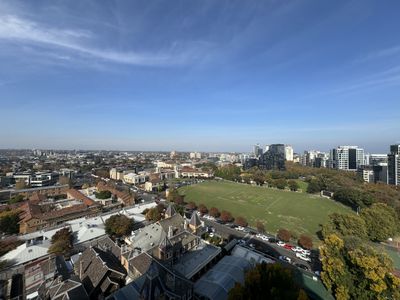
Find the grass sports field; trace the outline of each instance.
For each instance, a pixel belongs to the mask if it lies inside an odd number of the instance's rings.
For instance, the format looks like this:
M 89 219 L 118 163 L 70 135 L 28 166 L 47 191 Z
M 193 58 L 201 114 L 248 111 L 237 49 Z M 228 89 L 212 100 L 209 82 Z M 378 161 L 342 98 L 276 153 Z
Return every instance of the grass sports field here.
M 284 228 L 290 230 L 298 235 L 304 233 L 308 234 L 316 240 L 316 232 L 320 229 L 319 224 L 325 223 L 328 218 L 328 215 L 334 212 L 345 213 L 351 213 L 351 210 L 343 205 L 332 200 L 304 193 L 286 191 L 242 184 L 227 182 L 208 181 L 203 183 L 180 188 L 179 192 L 185 196 L 185 201 L 205 204 L 209 208 L 214 206 L 220 210 L 227 210 L 231 212 L 234 217 L 241 216 L 245 217 L 250 224 L 254 226 L 258 220 L 264 223 L 267 232 L 275 234 L 279 228 Z

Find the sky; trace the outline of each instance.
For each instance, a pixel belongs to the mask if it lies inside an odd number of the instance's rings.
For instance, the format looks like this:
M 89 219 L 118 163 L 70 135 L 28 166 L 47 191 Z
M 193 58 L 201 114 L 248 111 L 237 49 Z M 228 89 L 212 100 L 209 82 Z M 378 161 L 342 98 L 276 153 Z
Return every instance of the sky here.
M 295 152 L 311 149 L 327 150 L 338 145 L 357 145 L 372 153 L 388 153 L 389 145 L 400 141 L 400 0 L 379 1 L 365 0 L 355 1 L 259 0 L 219 0 L 145 1 L 125 0 L 33 1 L 1 0 L 0 8 L 0 148 L 84 149 L 190 151 L 251 151 L 253 144 L 285 143 L 293 145 Z

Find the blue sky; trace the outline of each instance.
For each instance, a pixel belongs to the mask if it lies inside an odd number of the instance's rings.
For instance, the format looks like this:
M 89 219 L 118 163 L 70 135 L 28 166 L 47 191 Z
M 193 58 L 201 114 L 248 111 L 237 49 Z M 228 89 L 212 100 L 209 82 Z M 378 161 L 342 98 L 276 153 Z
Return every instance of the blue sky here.
M 326 150 L 341 143 L 363 146 L 369 152 L 387 152 L 389 144 L 400 141 L 400 31 L 399 1 L 310 1 L 280 1 L 188 0 L 176 1 L 87 1 L 13 1 L 1 0 L 0 6 L 0 147 L 72 149 L 250 151 L 253 144 L 289 143 L 299 152 L 308 149 Z

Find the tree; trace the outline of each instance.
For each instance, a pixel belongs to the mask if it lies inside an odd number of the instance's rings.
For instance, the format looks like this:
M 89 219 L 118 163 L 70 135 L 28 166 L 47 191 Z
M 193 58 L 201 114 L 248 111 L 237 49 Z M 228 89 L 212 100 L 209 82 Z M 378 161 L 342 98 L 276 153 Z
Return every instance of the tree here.
M 203 215 L 208 213 L 208 209 L 207 208 L 204 204 L 200 204 L 198 207 L 198 211 L 199 210 L 202 215 L 203 213 Z
M 106 220 L 105 225 L 105 229 L 107 234 L 112 235 L 119 237 L 121 237 L 130 234 L 130 233 L 133 229 L 134 225 L 134 220 L 124 215 L 114 215 L 112 216 Z M 158 211 L 157 208 L 153 208 L 157 211 Z
M 285 188 L 287 184 L 287 183 L 286 179 L 282 178 L 278 178 L 280 179 L 276 179 L 275 182 L 275 186 L 279 189 L 285 189 Z
M 264 233 L 265 232 L 265 228 L 264 224 L 260 221 L 257 221 L 256 224 L 257 231 L 260 233 Z
M 298 243 L 302 248 L 307 249 L 312 249 L 313 243 L 311 237 L 307 236 L 309 235 L 301 234 L 299 238 Z
M 394 209 L 382 203 L 375 203 L 371 207 L 362 209 L 361 213 L 361 217 L 365 222 L 367 228 L 367 232 L 369 237 L 372 241 L 384 241 L 398 233 L 399 227 L 398 218 L 396 213 Z
M 292 191 L 297 191 L 299 188 L 299 184 L 294 180 L 289 180 L 288 183 L 289 189 Z
M 226 223 L 231 222 L 234 220 L 234 219 L 230 212 L 224 210 L 221 212 L 220 219 L 221 221 Z
M 157 221 L 161 220 L 161 214 L 157 208 L 155 207 L 153 208 L 151 208 L 147 211 L 145 216 L 146 220 L 151 221 Z
M 333 292 L 336 299 L 399 299 L 400 295 L 400 279 L 393 274 L 393 264 L 389 257 L 384 253 L 379 252 L 359 239 L 353 237 L 342 239 L 334 233 L 325 238 L 323 245 L 320 248 L 320 257 L 322 264 L 322 269 L 321 278 L 326 287 Z
M 263 185 L 265 182 L 265 175 L 263 171 L 259 170 L 254 173 L 253 178 L 254 182 L 259 185 Z
M 19 232 L 19 220 L 20 222 L 19 215 L 20 211 L 18 210 L 11 210 L 9 211 L 5 211 L 0 213 L 0 231 L 1 233 L 10 234 L 18 234 Z
M 228 292 L 228 300 L 248 300 L 271 299 L 300 300 L 304 300 L 308 299 L 307 294 L 295 283 L 292 269 L 285 268 L 279 264 L 271 264 L 263 263 L 256 265 L 256 268 L 251 269 L 246 273 L 244 285 L 238 283 Z
M 48 253 L 51 253 L 59 255 L 63 255 L 68 258 L 73 248 L 73 243 L 74 239 L 73 234 L 70 228 L 63 228 L 59 230 L 52 236 L 51 241 L 51 245 L 48 250 Z
M 99 199 L 107 199 L 111 198 L 112 195 L 110 191 L 106 190 L 102 191 L 95 193 L 96 198 Z
M 179 194 L 178 190 L 174 188 L 170 188 L 168 193 L 167 200 L 170 202 L 174 202 L 175 204 L 182 205 L 184 204 L 184 196 Z
M 291 235 L 290 231 L 289 231 L 285 229 L 279 229 L 278 234 L 277 232 L 277 237 L 281 240 L 285 242 L 288 242 L 290 239 L 292 235 Z
M 341 237 L 350 236 L 357 236 L 361 238 L 367 238 L 367 231 L 366 224 L 363 218 L 359 217 L 358 215 L 352 214 L 344 214 L 334 213 L 329 215 L 329 219 L 327 223 L 322 226 L 322 233 L 323 239 L 329 235 L 334 233 Z
M 11 197 L 9 201 L 8 202 L 9 204 L 13 204 L 24 201 L 24 196 L 22 195 L 17 195 L 12 197 Z
M 221 215 L 220 214 L 219 210 L 215 207 L 211 207 L 209 211 L 210 216 L 215 217 L 213 218 L 217 218 Z
M 215 177 L 219 177 L 227 180 L 236 181 L 240 180 L 241 169 L 240 168 L 236 166 L 231 164 L 232 165 L 228 165 L 220 167 L 214 172 Z
M 235 219 L 235 224 L 239 226 L 246 227 L 248 226 L 248 222 L 247 221 L 244 217 L 238 217 L 236 218 Z
M 307 193 L 312 193 L 310 194 L 318 193 L 322 190 L 321 187 L 316 179 L 312 179 L 309 183 L 307 189 Z

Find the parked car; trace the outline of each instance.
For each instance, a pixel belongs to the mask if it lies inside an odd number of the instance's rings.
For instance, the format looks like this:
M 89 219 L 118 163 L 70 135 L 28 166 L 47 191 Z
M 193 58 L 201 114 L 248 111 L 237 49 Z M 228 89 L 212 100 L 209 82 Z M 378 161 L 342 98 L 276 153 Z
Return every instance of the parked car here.
M 311 251 L 310 250 L 302 249 L 301 253 L 305 255 L 310 255 L 311 253 Z
M 264 241 L 269 241 L 269 238 L 267 236 L 263 235 L 262 234 L 261 239 Z
M 296 257 L 302 260 L 309 262 L 311 262 L 311 258 L 310 258 L 302 253 L 296 253 Z
M 308 271 L 310 271 L 310 268 L 307 266 L 303 264 L 297 263 L 296 262 L 295 266 L 301 269 Z
M 285 244 L 283 247 L 286 249 L 291 250 L 293 246 L 289 244 Z
M 281 241 L 278 241 L 277 244 L 278 246 L 283 247 L 285 246 L 285 243 Z
M 304 249 L 298 246 L 294 246 L 296 247 L 292 247 L 291 250 L 295 252 L 302 252 L 303 250 Z
M 289 257 L 285 256 L 279 256 L 279 259 L 283 261 L 285 261 L 289 263 L 291 263 L 291 259 Z

